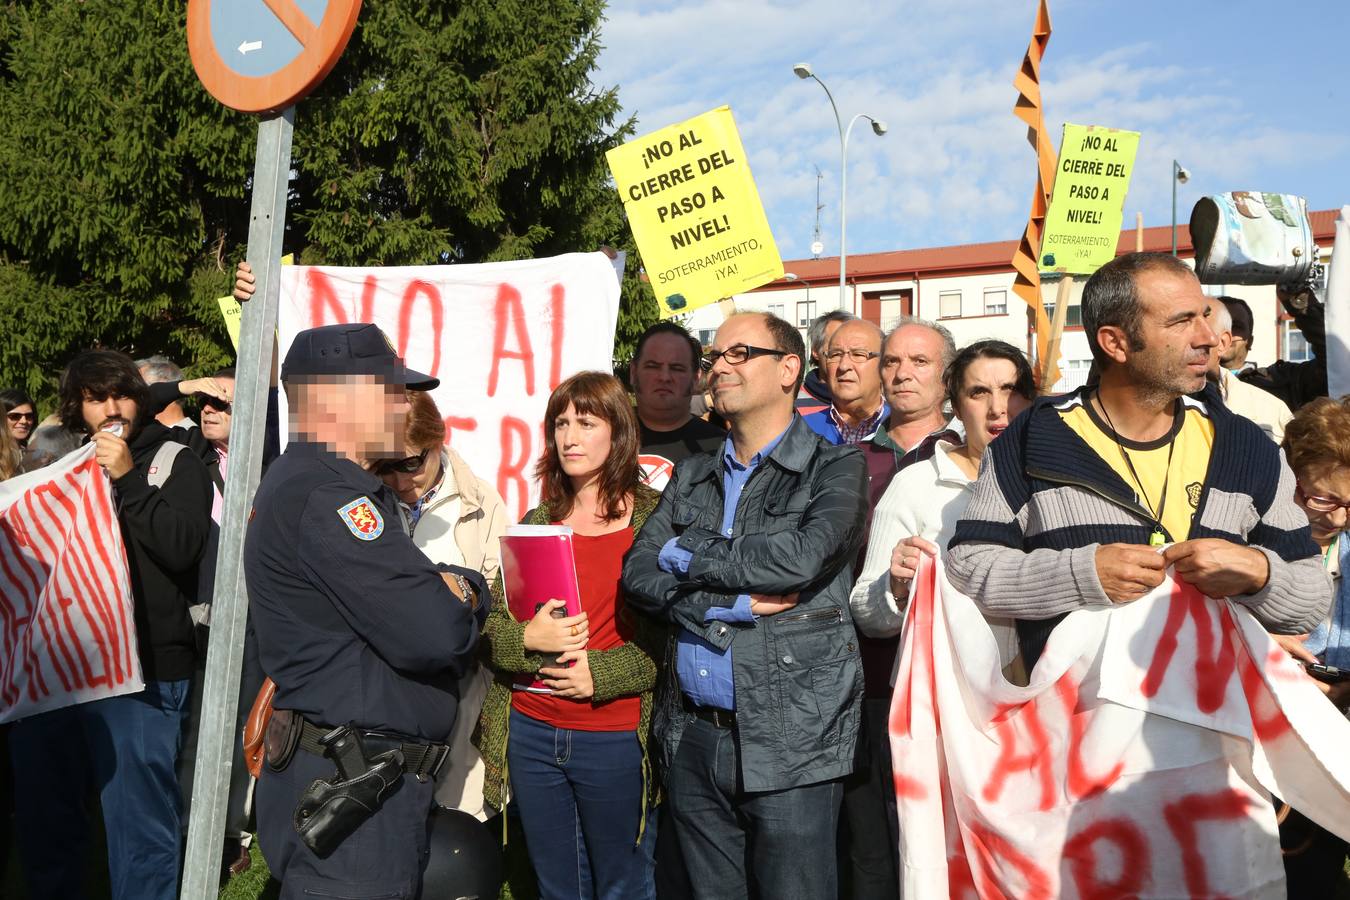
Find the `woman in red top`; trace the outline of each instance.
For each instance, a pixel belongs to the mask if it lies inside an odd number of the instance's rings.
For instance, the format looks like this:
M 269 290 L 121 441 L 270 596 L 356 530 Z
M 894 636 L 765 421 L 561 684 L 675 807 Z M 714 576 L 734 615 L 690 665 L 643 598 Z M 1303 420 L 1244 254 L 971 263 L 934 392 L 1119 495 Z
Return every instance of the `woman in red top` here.
M 562 601 L 550 601 L 526 624 L 513 619 L 503 598 L 500 576 L 494 588 L 495 602 L 483 635 L 490 663 L 497 677 L 481 714 L 477 739 L 486 766 L 485 801 L 500 809 L 508 777 L 543 900 L 555 898 L 652 898 L 654 894 L 645 817 L 650 780 L 646 749 L 656 662 L 662 642 L 659 627 L 626 611 L 619 585 L 623 556 L 660 496 L 642 484 L 638 460 L 639 426 L 623 386 L 611 375 L 585 371 L 563 382 L 551 396 L 546 412 L 545 449 L 536 467 L 543 501 L 523 519 L 528 524 L 561 524 L 571 527 L 582 613 L 555 619 Z M 537 678 L 553 691 L 546 694 L 519 690 Z

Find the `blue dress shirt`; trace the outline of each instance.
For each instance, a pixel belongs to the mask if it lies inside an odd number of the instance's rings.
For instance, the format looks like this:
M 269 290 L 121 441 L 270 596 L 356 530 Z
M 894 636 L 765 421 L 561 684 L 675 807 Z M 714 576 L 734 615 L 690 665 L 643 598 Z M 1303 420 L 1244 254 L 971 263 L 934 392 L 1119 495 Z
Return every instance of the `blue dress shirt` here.
M 681 629 L 678 636 L 676 671 L 683 692 L 694 704 L 729 710 L 736 709 L 731 648 L 721 650 L 689 630 Z M 720 532 L 724 537 L 732 537 L 736 510 L 739 499 L 753 472 L 771 453 L 787 433 L 787 428 L 762 449 L 745 465 L 736 459 L 730 435 L 725 441 L 723 456 L 724 509 Z M 705 620 L 753 624 L 755 617 L 750 611 L 751 601 L 749 594 L 741 594 L 732 607 L 712 607 L 705 615 Z M 686 575 L 693 554 L 677 545 L 678 538 L 671 538 L 660 551 L 658 561 L 660 568 L 678 576 Z

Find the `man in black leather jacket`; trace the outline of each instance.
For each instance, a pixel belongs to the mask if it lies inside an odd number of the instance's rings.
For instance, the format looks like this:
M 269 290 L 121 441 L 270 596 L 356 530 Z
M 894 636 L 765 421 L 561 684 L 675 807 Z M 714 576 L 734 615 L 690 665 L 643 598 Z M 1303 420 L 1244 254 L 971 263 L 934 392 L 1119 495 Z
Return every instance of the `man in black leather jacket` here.
M 757 895 L 778 898 L 829 898 L 837 893 L 835 839 L 843 779 L 853 768 L 862 690 L 861 662 L 848 604 L 852 562 L 862 540 L 866 501 L 865 460 L 854 448 L 828 446 L 793 412 L 805 350 L 797 330 L 771 314 L 749 313 L 731 317 L 720 328 L 708 358 L 715 409 L 730 423 L 730 436 L 721 451 L 683 459 L 625 562 L 623 582 L 630 608 L 673 624 L 675 636 L 653 726 L 667 772 L 665 786 L 678 839 L 699 899 Z

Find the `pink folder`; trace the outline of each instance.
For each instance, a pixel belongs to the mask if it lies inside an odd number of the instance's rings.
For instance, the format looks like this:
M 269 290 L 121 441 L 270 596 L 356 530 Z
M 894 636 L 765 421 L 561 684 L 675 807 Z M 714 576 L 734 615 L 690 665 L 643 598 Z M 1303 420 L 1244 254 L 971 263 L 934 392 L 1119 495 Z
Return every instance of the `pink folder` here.
M 572 545 L 572 529 L 566 526 L 548 525 L 510 525 L 501 540 L 501 567 L 505 597 L 512 616 L 519 622 L 528 623 L 550 598 L 565 601 L 565 609 L 555 610 L 556 617 L 575 616 L 582 610 Z M 552 693 L 551 689 L 527 676 L 521 676 L 514 689 L 542 693 Z

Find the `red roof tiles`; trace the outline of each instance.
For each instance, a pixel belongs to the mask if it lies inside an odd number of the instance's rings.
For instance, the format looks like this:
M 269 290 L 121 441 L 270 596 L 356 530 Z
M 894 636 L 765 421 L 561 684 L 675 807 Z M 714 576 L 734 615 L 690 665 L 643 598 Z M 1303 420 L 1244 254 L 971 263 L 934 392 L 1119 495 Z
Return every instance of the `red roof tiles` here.
M 1012 271 L 1011 264 L 1017 241 L 1008 241 L 850 255 L 846 262 L 848 280 L 883 280 L 913 276 L 944 276 Z M 837 283 L 839 275 L 838 257 L 825 257 L 817 259 L 784 260 L 784 270 L 797 276 L 795 280 L 781 279 L 764 286 L 760 290 L 791 287 L 798 283 L 820 284 Z M 1334 234 L 1334 223 L 1338 210 L 1313 211 L 1309 214 L 1315 241 L 1325 248 L 1330 247 Z M 1171 251 L 1171 229 L 1170 225 L 1144 228 L 1143 246 L 1146 251 Z M 1193 256 L 1188 225 L 1179 221 L 1177 228 L 1178 255 Z M 1128 229 L 1121 232 L 1117 254 L 1133 252 L 1136 240 L 1135 229 Z

